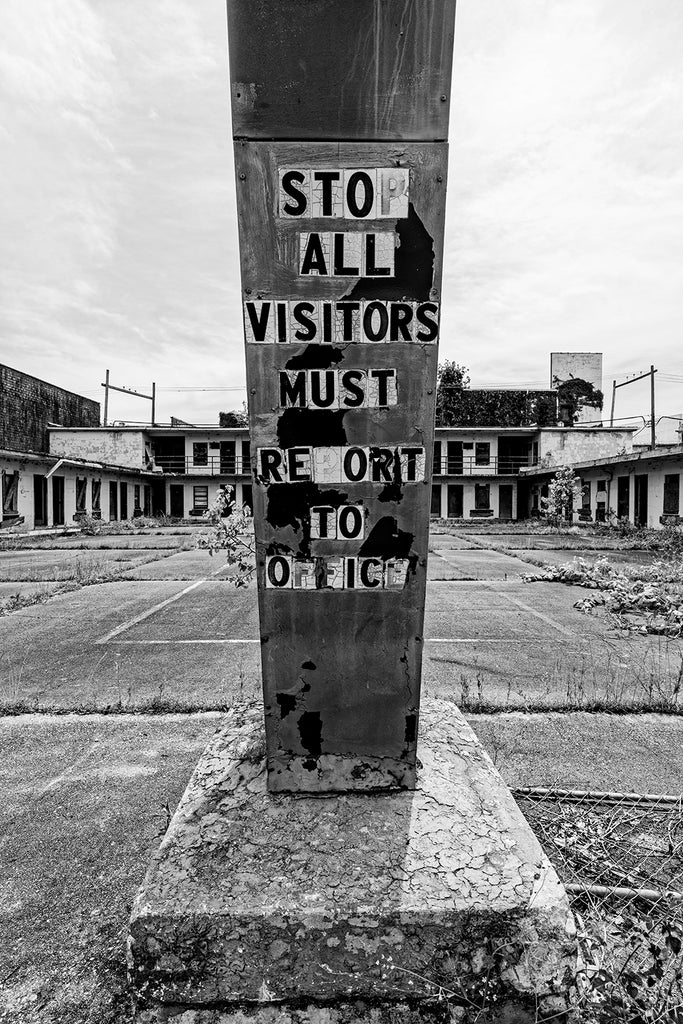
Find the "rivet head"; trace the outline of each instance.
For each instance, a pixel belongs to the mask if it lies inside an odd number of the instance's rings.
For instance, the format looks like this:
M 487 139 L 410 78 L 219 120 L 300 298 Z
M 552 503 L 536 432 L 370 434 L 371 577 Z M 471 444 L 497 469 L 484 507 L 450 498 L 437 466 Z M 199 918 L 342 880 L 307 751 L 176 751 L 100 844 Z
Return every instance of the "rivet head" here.
M 242 172 L 240 172 L 239 177 L 239 179 L 243 181 L 246 180 L 246 173 Z
M 441 102 L 446 102 L 447 100 L 447 96 L 444 94 L 443 93 L 440 97 Z

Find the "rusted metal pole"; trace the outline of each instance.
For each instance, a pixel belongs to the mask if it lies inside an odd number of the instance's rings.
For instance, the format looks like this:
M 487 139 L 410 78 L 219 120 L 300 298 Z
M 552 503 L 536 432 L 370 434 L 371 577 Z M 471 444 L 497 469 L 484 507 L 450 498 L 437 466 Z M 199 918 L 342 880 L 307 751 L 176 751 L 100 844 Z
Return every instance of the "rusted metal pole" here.
M 107 368 L 105 375 L 105 382 L 104 386 L 105 390 L 104 405 L 103 426 L 108 426 L 108 412 L 109 390 L 110 371 Z
M 611 405 L 610 422 L 610 427 L 612 427 L 614 422 L 615 401 L 616 395 L 616 391 L 617 385 L 616 380 L 613 380 L 612 395 Z
M 661 804 L 669 808 L 683 805 L 683 794 L 676 795 L 664 794 L 642 794 L 627 792 L 573 790 L 550 787 L 518 787 L 511 790 L 514 796 L 524 797 L 541 800 L 564 800 L 570 802 L 591 802 L 643 804 Z
M 572 883 L 564 883 L 564 887 L 568 893 L 578 895 L 582 894 L 606 897 L 617 897 L 631 899 L 639 898 L 651 902 L 656 903 L 662 900 L 683 900 L 683 893 L 673 890 L 659 890 L 643 888 L 615 887 L 594 884 Z

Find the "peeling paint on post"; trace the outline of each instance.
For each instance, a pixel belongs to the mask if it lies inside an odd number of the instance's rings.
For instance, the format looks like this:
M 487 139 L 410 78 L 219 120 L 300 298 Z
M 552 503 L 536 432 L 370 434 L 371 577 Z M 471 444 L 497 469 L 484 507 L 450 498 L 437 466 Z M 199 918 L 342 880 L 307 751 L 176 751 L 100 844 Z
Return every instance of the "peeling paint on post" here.
M 414 786 L 421 671 L 447 161 L 446 131 L 455 0 L 362 0 L 322 0 L 314 5 L 300 0 L 228 0 L 238 213 L 254 491 L 254 508 L 269 789 L 288 791 L 405 788 Z M 374 44 L 362 62 L 351 62 L 340 85 L 339 55 L 364 53 L 369 23 Z M 254 56 L 262 51 L 262 26 L 269 25 L 268 59 L 259 60 L 258 81 L 251 81 Z M 319 49 L 333 39 L 335 56 L 321 62 Z M 333 124 L 326 112 L 337 102 L 338 118 Z M 401 65 L 386 63 L 399 52 Z

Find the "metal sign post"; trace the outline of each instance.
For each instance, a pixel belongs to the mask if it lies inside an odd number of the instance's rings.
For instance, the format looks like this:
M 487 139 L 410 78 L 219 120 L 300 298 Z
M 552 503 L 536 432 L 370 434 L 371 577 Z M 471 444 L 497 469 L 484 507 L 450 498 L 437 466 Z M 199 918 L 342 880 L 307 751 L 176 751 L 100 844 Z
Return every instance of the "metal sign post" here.
M 415 784 L 441 284 L 448 105 L 454 0 L 228 0 L 234 129 L 266 731 L 267 786 L 298 797 L 274 800 L 265 788 L 258 708 L 228 718 L 203 755 L 135 902 L 129 938 L 131 970 L 145 1007 L 160 1020 L 174 1013 L 251 1019 L 343 1017 L 358 1007 L 361 1019 L 399 1019 L 408 999 L 414 1019 L 432 1018 L 435 993 L 492 993 L 511 1019 L 556 1016 L 568 1007 L 567 986 L 576 973 L 575 931 L 565 892 L 498 774 L 454 704 L 424 701 L 419 788 Z M 384 791 L 370 799 L 356 790 Z
M 233 125 L 254 492 L 254 508 L 269 789 L 314 791 L 414 786 L 422 652 L 447 162 L 446 141 L 455 0 L 228 0 Z

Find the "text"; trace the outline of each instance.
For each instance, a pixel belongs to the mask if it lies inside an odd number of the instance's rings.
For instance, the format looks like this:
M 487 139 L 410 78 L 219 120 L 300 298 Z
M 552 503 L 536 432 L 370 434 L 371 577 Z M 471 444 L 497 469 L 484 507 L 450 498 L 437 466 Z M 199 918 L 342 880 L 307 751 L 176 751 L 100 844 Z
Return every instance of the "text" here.
M 367 509 L 359 505 L 343 505 L 336 509 L 331 506 L 313 506 L 310 510 L 310 533 L 311 539 L 319 540 L 355 540 L 364 538 L 366 518 L 368 514 Z
M 363 301 L 289 300 L 250 301 L 244 303 L 245 332 L 247 343 L 350 343 L 371 342 L 375 343 L 404 342 L 432 343 L 436 341 L 438 334 L 439 303 L 433 302 L 383 301 L 379 300 Z
M 396 370 L 392 368 L 373 368 L 366 370 L 354 369 L 340 370 L 279 371 L 279 407 L 323 409 L 383 408 L 397 405 L 397 391 Z
M 265 567 L 265 583 L 267 589 L 289 589 L 315 591 L 328 590 L 358 590 L 371 591 L 402 590 L 406 584 L 409 568 L 409 559 L 390 559 L 354 557 L 300 559 L 281 555 L 267 556 Z
M 396 235 L 386 232 L 354 232 L 312 232 L 299 234 L 299 275 L 304 276 L 347 277 L 392 277 L 394 273 L 394 263 Z
M 329 483 L 416 483 L 424 480 L 425 468 L 425 447 L 404 444 L 383 446 L 315 447 L 301 446 L 282 449 L 275 447 L 257 448 L 257 478 L 263 482 L 269 484 L 306 482 Z
M 332 218 L 357 220 L 392 219 L 408 217 L 409 189 L 409 169 L 404 168 L 360 169 L 280 169 L 278 215 L 285 218 Z

